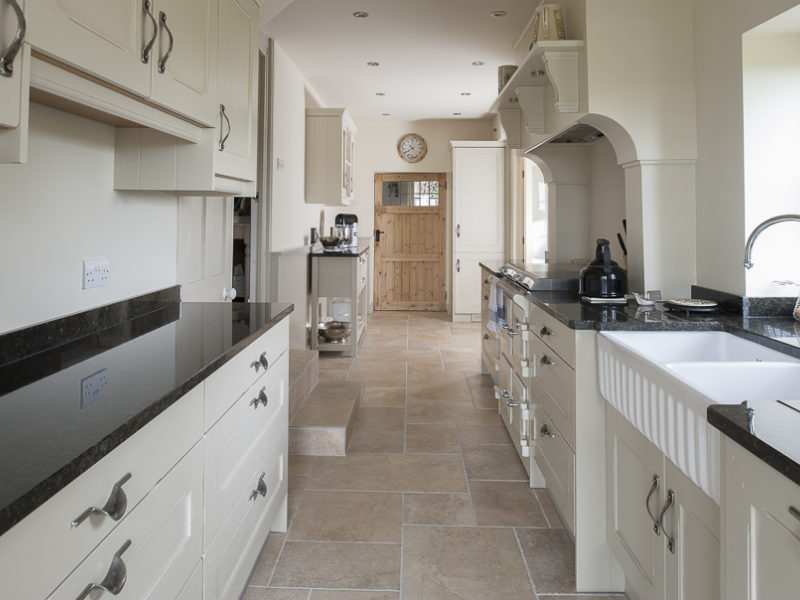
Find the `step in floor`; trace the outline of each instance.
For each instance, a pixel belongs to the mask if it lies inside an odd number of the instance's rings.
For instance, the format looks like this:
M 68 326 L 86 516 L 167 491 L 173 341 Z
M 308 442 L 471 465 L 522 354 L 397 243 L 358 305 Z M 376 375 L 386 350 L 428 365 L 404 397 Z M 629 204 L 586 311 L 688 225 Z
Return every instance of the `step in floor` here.
M 289 419 L 292 420 L 316 386 L 319 380 L 319 361 L 318 350 L 292 349 L 289 353 Z
M 326 382 L 316 387 L 291 421 L 289 429 L 289 454 L 325 456 L 344 456 L 363 391 L 363 385 L 356 382 Z

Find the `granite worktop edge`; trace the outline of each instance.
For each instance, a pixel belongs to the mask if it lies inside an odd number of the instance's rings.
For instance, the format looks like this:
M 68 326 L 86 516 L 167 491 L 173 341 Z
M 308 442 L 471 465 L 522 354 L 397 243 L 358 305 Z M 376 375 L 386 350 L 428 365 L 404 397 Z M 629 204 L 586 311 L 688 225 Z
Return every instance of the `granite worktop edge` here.
M 144 409 L 101 439 L 34 487 L 0 510 L 0 536 L 9 530 L 124 442 L 163 412 L 197 385 L 233 358 L 259 337 L 271 329 L 289 315 L 294 310 L 294 304 L 281 304 L 282 310 L 263 325 L 240 340 L 214 359 L 209 360 L 204 366 L 170 391 L 151 403 Z

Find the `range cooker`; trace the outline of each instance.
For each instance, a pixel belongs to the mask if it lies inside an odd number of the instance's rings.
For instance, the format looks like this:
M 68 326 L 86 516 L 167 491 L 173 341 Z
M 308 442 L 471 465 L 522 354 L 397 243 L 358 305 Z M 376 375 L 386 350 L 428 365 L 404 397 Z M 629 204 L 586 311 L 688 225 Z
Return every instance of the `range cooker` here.
M 516 261 L 509 261 L 499 268 L 497 274 L 501 282 L 509 283 L 526 291 L 568 291 L 577 292 L 578 288 L 581 265 L 565 264 L 546 264 L 528 263 Z

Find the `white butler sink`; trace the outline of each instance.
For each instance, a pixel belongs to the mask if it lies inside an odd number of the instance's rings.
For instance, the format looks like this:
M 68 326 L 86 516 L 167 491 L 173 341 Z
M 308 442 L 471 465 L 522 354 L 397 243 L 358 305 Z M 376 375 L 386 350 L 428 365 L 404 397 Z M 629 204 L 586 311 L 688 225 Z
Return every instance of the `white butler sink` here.
M 600 390 L 605 399 L 623 415 L 706 493 L 718 503 L 720 498 L 720 464 L 719 431 L 707 424 L 706 407 L 713 403 L 739 403 L 747 399 L 766 398 L 786 400 L 800 400 L 800 360 L 730 334 L 719 332 L 601 332 L 598 336 L 598 359 Z

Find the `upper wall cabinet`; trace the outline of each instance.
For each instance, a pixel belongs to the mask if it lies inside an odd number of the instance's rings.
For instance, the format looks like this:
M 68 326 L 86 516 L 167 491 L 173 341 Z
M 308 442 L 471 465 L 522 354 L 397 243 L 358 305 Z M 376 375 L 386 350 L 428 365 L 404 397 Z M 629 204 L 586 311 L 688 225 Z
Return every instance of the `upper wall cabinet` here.
M 346 110 L 341 108 L 306 109 L 306 169 L 305 195 L 307 204 L 348 205 L 354 202 L 354 176 L 353 167 L 356 126 Z
M 216 28 L 214 24 L 218 0 L 62 0 L 28 0 L 29 40 L 34 49 L 47 57 L 137 95 L 204 125 L 213 126 L 215 122 L 215 70 Z
M 18 163 L 27 161 L 27 138 L 30 61 L 30 47 L 24 42 L 27 26 L 23 0 L 0 0 L 0 163 Z

